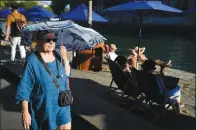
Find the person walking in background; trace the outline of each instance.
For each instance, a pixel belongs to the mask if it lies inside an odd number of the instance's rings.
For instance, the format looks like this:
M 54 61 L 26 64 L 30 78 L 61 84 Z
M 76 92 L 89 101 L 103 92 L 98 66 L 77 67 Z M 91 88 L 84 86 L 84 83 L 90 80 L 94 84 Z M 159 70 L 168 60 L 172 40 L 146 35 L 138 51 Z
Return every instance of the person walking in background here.
M 17 89 L 16 98 L 17 103 L 21 103 L 22 107 L 22 123 L 25 129 L 38 130 L 38 129 L 49 130 L 61 129 L 64 130 L 71 130 L 71 118 L 70 105 L 64 105 L 66 106 L 59 105 L 60 95 L 59 97 L 60 92 L 64 91 L 69 90 L 68 82 L 68 78 L 70 75 L 70 67 L 67 55 L 67 49 L 62 45 L 56 54 L 55 47 L 56 38 L 54 32 L 50 32 L 45 30 L 46 31 L 39 31 L 37 36 L 38 42 L 36 52 L 32 54 L 28 57 L 26 67 L 19 85 Z M 62 59 L 62 63 L 59 59 L 60 55 Z M 46 68 L 52 73 L 50 75 Z M 43 59 L 43 64 L 40 59 Z M 59 89 L 56 87 L 59 86 Z
M 6 23 L 6 35 L 5 40 L 10 40 L 11 44 L 11 62 L 15 61 L 16 49 L 17 45 L 19 48 L 22 62 L 25 62 L 26 54 L 25 47 L 23 45 L 19 45 L 21 44 L 21 32 L 20 32 L 23 27 L 27 25 L 27 22 L 25 16 L 19 13 L 18 10 L 18 5 L 16 4 L 14 4 L 10 7 L 12 7 L 12 13 L 8 15 Z

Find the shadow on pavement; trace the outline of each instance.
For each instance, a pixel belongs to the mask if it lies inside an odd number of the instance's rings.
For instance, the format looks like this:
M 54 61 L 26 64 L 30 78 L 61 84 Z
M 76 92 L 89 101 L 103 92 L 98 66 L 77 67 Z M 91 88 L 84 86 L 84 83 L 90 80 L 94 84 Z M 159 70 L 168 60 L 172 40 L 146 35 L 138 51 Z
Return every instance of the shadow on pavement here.
M 118 106 L 123 109 L 128 110 L 132 105 L 132 101 L 128 100 L 126 102 L 122 102 L 118 103 L 115 102 L 118 97 L 118 95 L 109 95 L 102 97 L 101 98 L 101 93 L 107 91 L 107 86 L 104 86 L 94 81 L 89 79 L 77 78 L 72 78 L 71 83 L 71 89 L 74 89 L 73 94 L 77 94 L 82 93 L 88 89 L 90 91 L 89 95 L 93 94 L 96 95 L 96 98 L 103 99 L 106 101 Z M 0 81 L 5 80 L 10 84 L 6 86 L 2 86 L 2 82 L 0 88 L 1 88 L 0 93 L 0 100 L 1 108 L 5 110 L 6 111 L 16 112 L 20 112 L 21 109 L 20 106 L 15 104 L 15 97 L 17 85 L 16 81 L 20 79 L 16 77 L 15 76 L 8 73 L 8 72 L 4 71 L 6 77 L 2 77 Z M 118 120 L 127 120 L 125 119 L 110 119 L 115 116 L 112 116 L 105 112 L 93 110 L 89 111 L 81 109 L 76 114 L 74 110 L 73 112 L 72 110 L 73 125 L 73 129 L 76 130 L 83 128 L 84 129 L 96 130 L 97 128 L 84 119 L 77 115 L 89 116 L 91 117 L 99 114 L 104 115 L 103 118 L 105 126 L 106 129 L 110 129 L 113 128 L 113 123 L 117 123 Z M 180 115 L 178 116 L 170 112 L 168 112 L 166 117 L 162 118 L 154 124 L 164 129 L 183 130 L 187 129 L 194 130 L 196 125 L 196 118 L 185 115 Z M 132 113 L 150 122 L 151 118 L 149 111 L 145 111 L 135 110 L 137 111 L 132 111 Z M 77 98 L 75 98 L 75 100 L 76 104 L 81 101 Z M 120 127 L 123 127 L 124 124 L 119 123 Z M 142 124 L 140 122 L 136 124 L 134 126 Z M 74 102 L 73 107 L 77 107 Z M 132 125 L 133 126 L 131 121 L 130 125 L 132 129 Z M 15 79 L 13 83 L 11 79 Z M 105 109 L 105 106 L 99 106 L 102 107 Z M 123 113 L 116 113 L 120 115 Z M 91 107 L 91 101 L 89 104 Z M 9 78 L 9 80 L 6 79 Z M 116 128 L 119 129 L 121 128 Z
M 18 83 L 13 82 L 12 83 L 10 79 L 7 80 L 3 78 L 5 77 L 1 77 L 0 80 L 0 101 L 1 109 L 3 109 L 5 111 L 12 112 L 16 112 L 20 113 L 21 112 L 21 108 L 20 104 L 16 104 L 15 99 L 17 84 Z M 86 129 L 89 130 L 98 130 L 98 129 L 87 121 L 85 120 L 74 112 L 75 111 L 71 111 L 72 117 L 72 130 Z M 21 118 L 19 115 L 18 119 L 21 120 Z
M 159 120 L 154 123 L 157 126 L 164 129 L 175 130 L 183 130 L 187 129 L 187 128 L 191 130 L 195 130 L 196 126 L 196 118 L 192 117 L 188 115 L 184 115 L 184 114 L 177 115 L 171 111 L 168 111 L 165 117 L 160 118 Z M 72 78 L 72 86 L 70 87 L 88 87 L 88 83 L 90 85 L 88 89 L 91 89 L 93 95 L 94 94 L 101 96 L 100 94 L 103 92 L 107 92 L 107 86 L 104 86 L 92 80 L 79 78 Z M 129 111 L 129 108 L 131 108 L 133 104 L 133 101 L 131 100 L 127 100 L 117 103 L 116 100 L 120 98 L 118 95 L 110 94 L 112 95 L 107 95 L 103 97 L 105 100 L 111 103 L 118 105 L 119 107 Z M 153 110 L 137 110 L 130 112 L 142 118 L 151 123 L 151 119 L 152 120 L 154 116 L 152 111 L 158 108 L 154 108 Z M 111 129 L 111 126 L 109 125 L 110 127 L 107 125 L 111 123 L 107 121 L 110 117 L 111 116 L 106 114 L 108 113 L 102 113 L 102 111 L 98 113 L 97 111 L 90 111 L 80 110 L 78 114 L 83 115 L 89 116 L 93 116 L 98 114 L 102 114 L 105 115 L 105 121 L 106 127 L 107 129 Z M 75 89 L 73 92 L 77 91 L 77 88 L 72 88 Z M 114 119 L 114 123 L 117 123 L 116 120 L 117 119 Z M 82 89 L 79 89 L 80 92 L 83 92 Z M 104 107 L 106 106 L 102 106 L 100 107 Z M 112 119 L 108 120 L 111 121 L 111 120 Z M 110 80 L 109 83 L 110 85 Z M 76 101 L 77 103 L 77 98 Z M 132 126 L 132 121 L 131 124 Z
M 0 102 L 3 109 L 7 111 L 16 112 L 21 112 L 21 109 L 18 103 L 17 105 L 15 100 L 16 90 L 16 86 L 11 84 L 12 85 L 6 86 L 5 85 L 3 89 L 1 85 L 0 96 Z

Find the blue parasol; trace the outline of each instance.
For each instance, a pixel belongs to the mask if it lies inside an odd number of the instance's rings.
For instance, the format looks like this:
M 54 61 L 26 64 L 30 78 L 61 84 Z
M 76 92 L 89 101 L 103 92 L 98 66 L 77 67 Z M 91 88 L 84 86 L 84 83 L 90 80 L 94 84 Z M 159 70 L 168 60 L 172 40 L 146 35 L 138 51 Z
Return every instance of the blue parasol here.
M 56 47 L 60 47 L 58 46 L 63 45 L 67 48 L 67 50 L 73 51 L 80 50 L 86 50 L 94 48 L 94 47 L 107 39 L 103 37 L 103 36 L 94 30 L 90 28 L 86 28 L 79 25 L 70 20 L 65 20 L 67 21 L 54 21 L 42 22 L 26 26 L 22 32 L 22 39 L 24 39 L 27 43 L 31 44 L 32 32 L 42 30 L 51 30 L 55 32 L 57 36 L 57 40 Z
M 49 11 L 39 6 L 35 6 L 30 9 L 28 9 L 21 13 L 24 15 L 25 15 L 25 17 L 29 20 L 39 19 L 40 20 L 49 20 L 51 18 L 56 17 L 56 15 Z
M 109 12 L 116 11 L 130 11 L 134 14 L 136 14 L 140 15 L 140 22 L 139 39 L 138 46 L 140 45 L 141 39 L 141 34 L 142 30 L 141 26 L 142 24 L 142 20 L 143 14 L 145 14 L 151 12 L 160 12 L 177 13 L 182 13 L 182 11 L 178 9 L 174 8 L 164 4 L 159 1 L 148 1 L 142 0 L 144 1 L 134 1 L 119 5 L 102 10 L 103 11 L 111 11 Z M 139 54 L 139 49 L 138 52 Z
M 0 13 L 0 18 L 7 18 L 8 15 L 12 13 L 12 10 L 10 9 L 3 9 L 5 10 L 1 10 Z M 19 8 L 18 12 L 19 10 L 19 14 L 20 13 L 24 11 L 26 9 L 22 8 Z
M 72 20 L 87 21 L 88 19 L 88 7 L 86 5 L 82 4 L 80 5 L 76 8 L 72 9 L 72 10 L 61 15 L 60 16 L 61 19 L 68 20 Z M 92 11 L 92 21 L 97 22 L 108 22 L 108 20 L 96 13 L 97 12 Z

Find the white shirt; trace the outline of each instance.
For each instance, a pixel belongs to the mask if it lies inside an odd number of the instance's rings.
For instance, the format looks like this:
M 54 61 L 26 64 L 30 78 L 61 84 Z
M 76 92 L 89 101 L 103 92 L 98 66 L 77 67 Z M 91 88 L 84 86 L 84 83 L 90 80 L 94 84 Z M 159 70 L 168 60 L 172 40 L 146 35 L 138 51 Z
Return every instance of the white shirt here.
M 109 56 L 112 61 L 114 61 L 117 57 L 118 55 L 114 52 L 109 52 Z

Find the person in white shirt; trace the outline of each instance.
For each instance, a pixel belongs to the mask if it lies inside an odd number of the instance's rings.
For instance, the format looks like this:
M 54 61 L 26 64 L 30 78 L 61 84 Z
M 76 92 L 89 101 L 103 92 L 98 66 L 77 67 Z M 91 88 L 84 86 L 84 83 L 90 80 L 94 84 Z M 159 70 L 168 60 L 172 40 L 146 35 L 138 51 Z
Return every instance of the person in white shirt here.
M 113 62 L 117 57 L 118 56 L 115 52 L 117 49 L 116 45 L 112 44 L 110 44 L 110 48 L 109 57 Z

